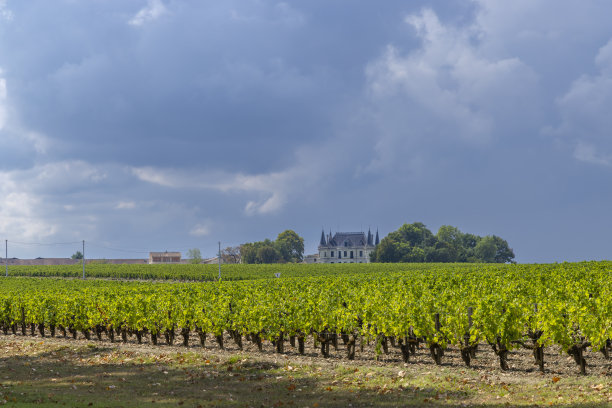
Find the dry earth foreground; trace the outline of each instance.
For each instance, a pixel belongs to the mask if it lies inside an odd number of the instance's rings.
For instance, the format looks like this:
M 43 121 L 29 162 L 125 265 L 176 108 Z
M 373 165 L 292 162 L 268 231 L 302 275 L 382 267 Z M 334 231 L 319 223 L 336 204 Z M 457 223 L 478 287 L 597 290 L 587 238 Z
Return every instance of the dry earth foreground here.
M 541 373 L 533 363 L 532 351 L 524 349 L 515 350 L 509 355 L 509 371 L 499 369 L 498 360 L 488 345 L 481 344 L 471 367 L 465 367 L 457 349 L 446 349 L 441 366 L 434 364 L 427 347 L 418 348 L 408 364 L 403 362 L 401 353 L 394 347 L 377 359 L 373 345 L 367 345 L 354 361 L 346 361 L 344 347 L 340 342 L 338 351 L 332 349 L 329 358 L 322 358 L 309 340 L 303 356 L 287 345 L 283 354 L 278 354 L 270 343 L 265 342 L 262 352 L 248 342 L 240 351 L 227 336 L 224 351 L 211 341 L 203 349 L 194 338 L 189 347 L 139 344 L 132 337 L 125 343 L 31 336 L 9 335 L 0 336 L 0 402 L 8 406 L 147 407 L 163 406 L 206 407 L 367 407 L 442 406 L 515 406 L 612 407 L 612 362 L 599 353 L 587 352 L 588 376 L 577 375 L 574 359 L 552 347 L 545 349 L 545 372 Z

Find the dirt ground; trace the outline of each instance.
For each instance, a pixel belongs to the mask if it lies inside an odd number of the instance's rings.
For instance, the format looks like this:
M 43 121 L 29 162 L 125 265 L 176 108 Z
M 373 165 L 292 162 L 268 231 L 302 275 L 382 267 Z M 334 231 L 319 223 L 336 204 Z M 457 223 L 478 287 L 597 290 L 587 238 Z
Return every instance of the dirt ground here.
M 315 349 L 313 337 L 309 336 L 305 344 L 305 354 L 300 356 L 296 347 L 292 347 L 289 341 L 285 341 L 283 355 L 304 363 L 359 365 L 366 364 L 376 366 L 403 366 L 407 368 L 423 366 L 436 366 L 426 345 L 422 343 L 414 356 L 410 357 L 409 363 L 405 365 L 399 348 L 388 343 L 388 354 L 375 352 L 375 344 L 372 342 L 363 344 L 363 352 L 358 342 L 355 360 L 351 361 L 346 358 L 346 348 L 339 338 L 337 350 L 330 346 L 330 356 L 324 359 L 320 352 L 320 344 Z M 277 354 L 273 344 L 263 340 L 263 350 L 259 351 L 256 345 L 242 337 L 242 351 L 229 335 L 224 334 L 224 350 L 221 350 L 212 335 L 208 335 L 204 350 L 222 355 L 233 355 L 237 353 L 247 353 L 265 358 Z M 163 338 L 159 338 L 157 346 L 152 344 L 148 335 L 142 336 L 142 344 L 138 344 L 135 336 L 129 336 L 127 343 L 123 343 L 118 335 L 115 336 L 115 345 L 149 351 L 153 348 L 172 349 L 178 352 L 188 350 L 198 351 L 202 350 L 199 337 L 191 332 L 188 348 L 182 345 L 182 337 L 177 333 L 172 346 L 168 346 Z M 579 368 L 572 357 L 563 352 L 557 347 L 547 347 L 545 351 L 545 374 L 570 376 L 579 374 Z M 541 374 L 535 364 L 531 350 L 517 346 L 509 355 L 508 362 L 510 369 L 506 374 L 527 375 L 531 373 L 536 376 Z M 504 373 L 499 367 L 499 359 L 488 344 L 480 344 L 470 368 L 474 370 L 489 373 L 498 371 Z M 587 374 L 606 376 L 612 376 L 612 359 L 606 359 L 602 353 L 589 350 L 585 355 L 587 362 Z M 442 360 L 442 367 L 466 368 L 457 348 L 450 347 L 445 350 Z M 114 344 L 108 342 L 104 334 L 102 343 Z M 86 340 L 80 332 L 77 339 Z M 97 340 L 90 340 L 95 343 L 101 343 Z M 57 332 L 55 338 L 60 338 Z
M 403 362 L 399 350 L 391 347 L 377 359 L 373 344 L 365 345 L 362 353 L 358 348 L 355 361 L 348 361 L 341 340 L 337 351 L 331 348 L 329 358 L 321 357 L 311 338 L 307 341 L 304 357 L 286 341 L 284 354 L 278 354 L 268 341 L 261 353 L 253 343 L 243 341 L 243 351 L 227 335 L 224 340 L 225 350 L 221 350 L 210 335 L 205 347 L 201 347 L 196 336 L 190 337 L 190 347 L 179 346 L 180 335 L 173 346 L 150 344 L 147 336 L 140 345 L 133 336 L 125 343 L 68 338 L 10 335 L 0 338 L 0 401 L 15 406 L 52 405 L 110 407 L 154 406 L 325 407 L 393 407 L 430 405 L 439 406 L 547 406 L 612 407 L 612 362 L 598 352 L 587 352 L 587 376 L 581 376 L 573 359 L 553 348 L 545 349 L 545 373 L 537 371 L 530 350 L 518 349 L 509 355 L 510 371 L 501 371 L 497 357 L 488 345 L 481 344 L 471 368 L 466 367 L 456 349 L 447 349 L 440 366 L 435 365 L 427 347 L 419 348 L 408 364 Z

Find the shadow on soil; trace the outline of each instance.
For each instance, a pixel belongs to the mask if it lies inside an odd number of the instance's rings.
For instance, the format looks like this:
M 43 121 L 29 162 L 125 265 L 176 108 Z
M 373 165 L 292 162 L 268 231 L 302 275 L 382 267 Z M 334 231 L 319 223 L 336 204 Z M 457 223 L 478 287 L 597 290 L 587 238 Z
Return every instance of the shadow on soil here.
M 350 376 L 353 367 L 346 369 L 347 375 L 337 377 L 338 370 L 311 366 L 289 371 L 285 365 L 248 356 L 216 357 L 192 351 L 150 354 L 124 350 L 120 347 L 89 344 L 67 346 L 37 342 L 4 343 L 11 350 L 4 350 L 0 359 L 0 402 L 5 400 L 8 406 L 133 407 L 177 406 L 194 407 L 390 407 L 425 406 L 509 406 L 502 400 L 496 403 L 484 404 L 473 403 L 477 398 L 477 390 L 449 392 L 445 393 L 434 387 L 399 387 L 365 379 L 362 374 Z M 556 407 L 610 408 L 609 402 L 578 404 L 552 404 Z

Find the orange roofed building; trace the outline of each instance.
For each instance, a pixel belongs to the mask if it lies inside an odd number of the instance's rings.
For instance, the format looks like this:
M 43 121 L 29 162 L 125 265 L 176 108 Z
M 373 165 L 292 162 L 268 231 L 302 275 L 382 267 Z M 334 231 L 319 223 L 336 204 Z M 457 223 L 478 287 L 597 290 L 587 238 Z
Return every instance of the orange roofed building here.
M 164 252 L 150 252 L 149 257 L 149 264 L 160 264 L 177 263 L 181 263 L 181 252 L 170 252 L 166 251 Z

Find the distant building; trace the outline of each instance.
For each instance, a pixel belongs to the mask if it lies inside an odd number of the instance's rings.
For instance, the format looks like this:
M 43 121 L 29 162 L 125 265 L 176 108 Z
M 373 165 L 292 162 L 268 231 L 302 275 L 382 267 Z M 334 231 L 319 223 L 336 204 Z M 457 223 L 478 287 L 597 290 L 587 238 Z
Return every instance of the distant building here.
M 219 258 L 218 256 L 210 258 L 204 259 L 203 259 L 201 263 L 204 264 L 218 264 L 219 262 Z M 224 264 L 223 259 L 222 257 L 221 262 L 223 264 Z
M 318 263 L 319 263 L 319 254 L 317 253 L 318 254 L 313 254 L 304 256 L 303 262 L 307 264 Z
M 181 252 L 170 252 L 166 251 L 164 252 L 150 252 L 149 257 L 149 264 L 158 264 L 177 263 L 181 263 Z
M 364 232 L 338 232 L 332 236 L 331 231 L 329 235 L 325 235 L 324 231 L 322 231 L 319 248 L 318 258 L 313 258 L 314 263 L 370 263 L 370 254 L 379 243 L 379 236 L 377 230 L 375 238 L 369 229 L 367 236 Z

